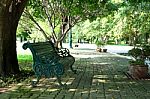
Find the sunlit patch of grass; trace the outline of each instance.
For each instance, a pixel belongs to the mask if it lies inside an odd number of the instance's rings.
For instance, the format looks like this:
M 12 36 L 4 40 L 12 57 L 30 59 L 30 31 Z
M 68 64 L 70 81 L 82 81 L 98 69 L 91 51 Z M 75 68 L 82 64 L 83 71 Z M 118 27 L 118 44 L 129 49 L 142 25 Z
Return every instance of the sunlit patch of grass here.
M 18 59 L 19 67 L 21 71 L 27 71 L 25 72 L 29 71 L 32 71 L 32 64 L 33 58 L 32 60 L 32 55 L 18 55 Z
M 32 60 L 32 55 L 18 55 L 17 58 L 18 56 L 18 60 L 19 62 L 24 61 L 32 61 L 33 59 Z

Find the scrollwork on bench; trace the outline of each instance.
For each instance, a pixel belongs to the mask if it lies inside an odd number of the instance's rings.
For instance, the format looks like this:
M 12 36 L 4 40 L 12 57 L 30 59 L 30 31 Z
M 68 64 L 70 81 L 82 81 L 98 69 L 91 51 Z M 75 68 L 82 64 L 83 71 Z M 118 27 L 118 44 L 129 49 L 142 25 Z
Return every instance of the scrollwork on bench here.
M 70 67 L 71 70 L 75 73 L 76 73 L 76 69 L 75 71 L 72 66 L 74 64 L 75 60 L 76 59 L 72 56 L 70 54 L 69 50 L 65 48 L 66 49 L 58 49 L 53 46 L 52 42 L 44 42 L 30 43 L 28 42 L 23 45 L 23 49 L 25 49 L 29 48 L 32 53 L 33 59 L 33 69 L 37 78 L 37 80 L 36 82 L 32 82 L 32 86 L 35 86 L 39 81 L 42 76 L 45 76 L 47 78 L 56 76 L 60 85 L 62 86 L 65 85 L 61 83 L 61 77 L 64 73 L 66 69 L 64 68 L 69 67 Z

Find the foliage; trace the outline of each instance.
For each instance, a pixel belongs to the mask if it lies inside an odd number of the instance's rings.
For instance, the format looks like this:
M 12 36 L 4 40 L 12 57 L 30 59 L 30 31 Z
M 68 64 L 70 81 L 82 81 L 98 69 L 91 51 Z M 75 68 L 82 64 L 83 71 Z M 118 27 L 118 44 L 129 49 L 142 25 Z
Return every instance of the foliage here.
M 97 47 L 101 47 L 105 45 L 104 44 L 102 41 L 97 40 L 95 43 L 97 46 Z
M 117 6 L 116 6 L 110 2 L 110 0 L 101 1 L 97 0 L 92 1 L 86 0 L 83 1 L 79 0 L 62 0 L 61 2 L 58 0 L 38 0 L 35 2 L 30 0 L 30 1 L 27 7 L 26 8 L 25 13 L 24 13 L 26 18 L 30 18 L 36 25 L 36 28 L 43 33 L 44 37 L 49 40 L 50 39 L 52 38 L 53 39 L 55 43 L 62 41 L 65 37 L 68 32 L 73 26 L 79 22 L 89 19 L 91 21 L 95 20 L 98 17 L 96 16 L 102 17 L 106 16 L 112 12 L 110 11 L 113 11 L 117 9 Z M 42 21 L 48 24 L 48 30 L 45 30 L 45 26 L 44 29 L 39 23 L 39 21 Z
M 146 63 L 142 60 L 140 59 L 139 59 L 135 60 L 137 61 L 129 61 L 129 63 L 133 66 L 148 66 L 144 64 Z
M 130 55 L 134 58 L 135 58 L 136 61 L 139 57 L 140 59 L 141 53 L 142 55 L 142 50 L 139 48 L 134 48 L 130 50 L 129 49 L 128 54 Z
M 133 65 L 137 64 L 140 65 L 145 65 L 145 60 L 149 55 L 150 57 L 150 46 L 144 45 L 146 46 L 142 46 L 142 48 L 134 48 L 128 51 L 128 54 L 134 58 L 135 59 L 129 62 Z
M 144 57 L 145 58 L 149 56 L 150 56 L 150 46 L 148 45 L 142 45 Z
M 122 40 L 123 41 L 127 44 L 134 45 L 138 44 L 142 42 L 148 42 L 148 38 L 150 33 L 150 22 L 149 24 L 150 16 L 150 7 L 149 9 L 150 2 L 143 2 L 131 4 L 131 2 L 125 2 L 122 0 L 117 0 L 119 1 L 113 0 L 112 0 L 112 4 L 113 3 L 117 6 L 118 10 L 113 11 L 109 11 L 112 12 L 106 15 L 107 16 L 100 17 L 102 16 L 97 16 L 97 18 L 95 20 L 91 21 L 87 20 L 84 22 L 80 23 L 80 25 L 74 27 L 78 27 L 78 37 L 80 34 L 80 38 L 84 39 L 85 38 L 95 41 L 96 39 L 100 39 L 104 41 L 106 43 L 110 40 L 116 41 L 115 42 L 115 44 L 120 44 Z M 77 29 L 73 29 L 75 30 Z M 77 31 L 73 31 L 75 32 Z

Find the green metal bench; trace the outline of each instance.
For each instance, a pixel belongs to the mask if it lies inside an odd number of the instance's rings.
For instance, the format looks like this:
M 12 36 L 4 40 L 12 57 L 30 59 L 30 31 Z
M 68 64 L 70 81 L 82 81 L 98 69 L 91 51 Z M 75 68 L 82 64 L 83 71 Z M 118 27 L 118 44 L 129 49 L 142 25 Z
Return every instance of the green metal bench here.
M 76 72 L 76 70 L 73 70 L 72 64 L 73 65 L 75 61 L 75 59 L 74 57 L 70 55 L 69 50 L 65 48 L 66 49 L 59 49 L 55 47 L 54 46 L 52 42 L 48 41 L 48 42 L 29 43 L 29 42 L 23 44 L 23 49 L 25 49 L 29 48 L 32 53 L 33 57 L 33 69 L 37 78 L 37 81 L 32 81 L 32 86 L 36 86 L 36 85 L 39 81 L 42 76 L 45 76 L 47 78 L 56 76 L 59 84 L 60 85 L 62 86 L 66 84 L 62 84 L 61 79 L 61 77 L 65 72 L 67 70 L 70 68 L 75 74 Z

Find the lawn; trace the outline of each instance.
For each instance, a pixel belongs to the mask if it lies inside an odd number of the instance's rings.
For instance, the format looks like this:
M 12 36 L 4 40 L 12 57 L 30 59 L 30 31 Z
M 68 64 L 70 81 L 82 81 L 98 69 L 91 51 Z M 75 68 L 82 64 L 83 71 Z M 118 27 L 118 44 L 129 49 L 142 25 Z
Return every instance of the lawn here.
M 34 73 L 32 69 L 32 56 L 30 55 L 18 55 L 18 61 L 19 65 L 20 73 L 16 75 L 11 75 L 7 77 L 0 77 L 0 87 L 5 87 L 10 85 L 11 84 L 16 84 L 28 79 L 30 76 L 34 75 Z
M 32 61 L 32 55 L 19 55 L 18 56 L 17 55 L 18 59 L 19 62 L 26 61 Z

